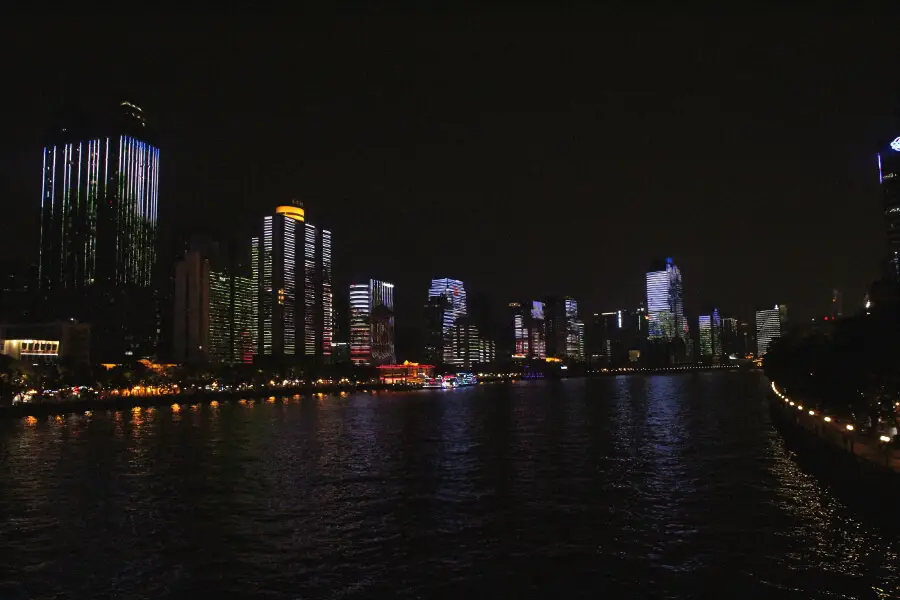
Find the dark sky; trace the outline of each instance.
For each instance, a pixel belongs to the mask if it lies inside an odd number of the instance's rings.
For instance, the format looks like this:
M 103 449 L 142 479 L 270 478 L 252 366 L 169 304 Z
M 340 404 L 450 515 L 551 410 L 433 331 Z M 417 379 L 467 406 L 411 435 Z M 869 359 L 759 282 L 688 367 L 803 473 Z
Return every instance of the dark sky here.
M 593 13 L 559 15 L 534 13 L 436 16 L 406 14 L 310 15 L 299 18 L 249 16 L 142 18 L 6 17 L 2 31 L 3 74 L 0 194 L 7 209 L 0 230 L 15 258 L 36 257 L 41 138 L 60 103 L 74 99 L 91 103 L 121 89 L 140 104 L 160 135 L 162 226 L 205 227 L 225 237 L 248 237 L 263 211 L 294 196 L 305 200 L 310 221 L 333 228 L 338 272 L 395 280 L 400 303 L 412 308 L 424 299 L 431 276 L 457 277 L 501 303 L 513 298 L 571 293 L 590 311 L 634 306 L 643 296 L 643 276 L 652 258 L 672 255 L 682 269 L 688 310 L 710 301 L 729 312 L 751 310 L 759 303 L 787 302 L 799 317 L 825 311 L 832 286 L 843 290 L 847 307 L 858 301 L 873 278 L 884 246 L 874 153 L 878 139 L 895 134 L 892 117 L 900 87 L 898 19 L 787 17 L 713 19 L 685 18 L 615 18 Z

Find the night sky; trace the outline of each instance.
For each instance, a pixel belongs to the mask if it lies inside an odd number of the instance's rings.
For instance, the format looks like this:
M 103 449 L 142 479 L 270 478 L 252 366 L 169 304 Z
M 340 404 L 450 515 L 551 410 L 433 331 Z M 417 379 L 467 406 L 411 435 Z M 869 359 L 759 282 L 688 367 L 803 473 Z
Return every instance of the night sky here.
M 263 212 L 294 196 L 305 200 L 309 222 L 332 227 L 340 279 L 368 275 L 397 283 L 399 313 L 419 311 L 431 276 L 458 277 L 471 292 L 486 292 L 499 304 L 515 298 L 571 293 L 589 311 L 634 307 L 643 297 L 644 273 L 653 258 L 671 256 L 682 269 L 687 308 L 694 312 L 706 301 L 745 315 L 759 304 L 787 303 L 798 318 L 825 312 L 833 286 L 844 292 L 845 312 L 858 302 L 877 273 L 884 246 L 875 154 L 878 140 L 897 134 L 893 114 L 900 98 L 898 19 L 849 18 L 825 20 L 809 16 L 718 19 L 623 19 L 588 13 L 555 15 L 535 13 L 437 16 L 377 13 L 285 17 L 127 18 L 5 17 L 2 39 L 4 92 L 0 101 L 5 117 L 0 138 L 0 192 L 6 211 L 0 226 L 8 259 L 36 260 L 42 137 L 61 103 L 72 100 L 98 104 L 112 92 L 141 104 L 161 140 L 161 226 L 208 230 L 226 239 L 248 239 Z

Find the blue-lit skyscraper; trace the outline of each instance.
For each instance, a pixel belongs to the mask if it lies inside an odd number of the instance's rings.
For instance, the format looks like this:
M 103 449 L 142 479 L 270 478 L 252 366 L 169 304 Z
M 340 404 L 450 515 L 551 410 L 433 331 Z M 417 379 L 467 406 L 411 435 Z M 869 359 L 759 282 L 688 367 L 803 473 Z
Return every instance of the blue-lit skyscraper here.
M 157 251 L 157 229 L 160 152 L 152 142 L 142 109 L 131 102 L 123 101 L 96 113 L 70 113 L 54 128 L 43 150 L 38 273 L 43 318 L 84 320 L 92 323 L 91 352 L 93 361 L 119 361 L 150 356 L 154 353 L 159 332 L 158 313 L 154 293 Z
M 157 228 L 159 177 L 159 149 L 147 141 L 146 123 L 141 108 L 128 102 L 121 102 L 112 115 L 103 115 L 99 122 L 94 122 L 87 117 L 77 116 L 53 133 L 43 151 L 43 168 L 39 273 L 41 288 L 44 293 L 85 288 L 96 283 L 149 288 L 152 284 L 157 250 Z
M 449 302 L 449 309 L 444 311 L 442 327 L 442 333 L 446 333 L 446 330 L 455 323 L 457 318 L 467 315 L 467 306 L 466 293 L 463 282 L 459 280 L 444 278 L 432 280 L 428 296 L 429 299 L 445 296 Z
M 682 280 L 680 271 L 671 258 L 667 258 L 664 263 L 660 262 L 654 264 L 646 275 L 647 311 L 649 318 L 649 328 L 648 337 L 652 340 L 660 340 L 671 341 L 675 339 L 681 339 L 687 343 L 689 339 L 689 329 L 684 314 L 682 291 Z

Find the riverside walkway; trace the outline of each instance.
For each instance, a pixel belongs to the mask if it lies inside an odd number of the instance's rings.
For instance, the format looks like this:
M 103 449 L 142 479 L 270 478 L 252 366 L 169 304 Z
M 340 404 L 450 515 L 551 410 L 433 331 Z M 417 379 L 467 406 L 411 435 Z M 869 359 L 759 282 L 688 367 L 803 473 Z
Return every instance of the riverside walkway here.
M 876 434 L 866 434 L 859 431 L 854 423 L 825 414 L 808 406 L 804 406 L 801 401 L 790 398 L 785 394 L 772 381 L 771 388 L 778 400 L 773 405 L 773 410 L 779 411 L 782 416 L 806 431 L 808 435 L 813 436 L 832 447 L 843 450 L 861 461 L 900 474 L 900 450 L 889 437 Z

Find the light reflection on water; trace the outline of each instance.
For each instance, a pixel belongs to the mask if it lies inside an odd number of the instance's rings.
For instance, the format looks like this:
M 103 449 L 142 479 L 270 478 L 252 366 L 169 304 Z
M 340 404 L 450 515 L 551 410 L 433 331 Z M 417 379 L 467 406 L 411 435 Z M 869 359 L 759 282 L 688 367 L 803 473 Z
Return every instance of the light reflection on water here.
M 55 417 L 0 422 L 0 510 L 9 517 L 0 523 L 0 549 L 8 576 L 0 581 L 0 597 L 255 597 L 533 597 L 596 597 L 601 592 L 622 597 L 715 597 L 816 598 L 890 597 L 898 591 L 897 533 L 882 526 L 894 516 L 866 514 L 847 506 L 797 463 L 771 426 L 762 399 L 766 384 L 755 374 L 701 373 L 669 376 L 621 376 L 588 381 L 530 382 L 452 390 L 300 396 Z

